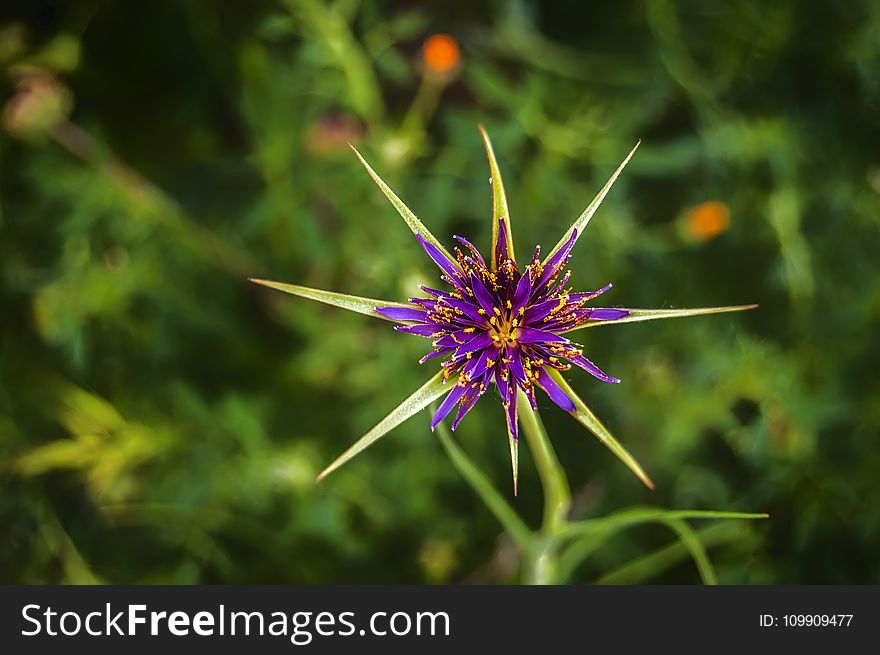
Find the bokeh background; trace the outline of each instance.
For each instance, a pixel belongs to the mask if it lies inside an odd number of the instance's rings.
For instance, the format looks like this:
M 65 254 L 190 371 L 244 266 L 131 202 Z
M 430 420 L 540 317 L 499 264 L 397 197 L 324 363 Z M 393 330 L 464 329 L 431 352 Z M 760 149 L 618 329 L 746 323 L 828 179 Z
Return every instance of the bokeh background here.
M 608 304 L 664 308 L 760 302 L 753 312 L 620 326 L 581 333 L 588 355 L 624 383 L 607 386 L 584 374 L 570 376 L 575 387 L 650 472 L 658 488 L 650 493 L 597 441 L 544 397 L 544 419 L 575 493 L 571 515 L 588 519 L 632 505 L 770 512 L 770 521 L 698 526 L 723 583 L 880 583 L 880 375 L 880 4 L 873 2 L 588 2 L 170 1 L 139 3 L 8 0 L 0 13 L 0 579 L 7 583 L 425 583 L 516 582 L 520 554 L 445 457 L 423 413 L 317 486 L 312 477 L 429 376 L 431 367 L 416 364 L 428 344 L 377 321 L 249 285 L 251 275 L 380 298 L 405 299 L 438 273 L 344 144 L 352 141 L 437 235 L 464 234 L 486 248 L 491 210 L 486 162 L 476 125 L 487 126 L 505 176 L 519 251 L 554 244 L 638 138 L 644 143 L 577 246 L 573 286 L 590 290 L 613 281 Z M 570 581 L 698 582 L 697 570 L 663 527 L 642 526 L 617 535 L 574 572 Z M 523 450 L 519 497 L 511 498 L 507 444 L 500 408 L 487 398 L 464 421 L 455 437 L 532 525 L 540 521 L 541 489 L 529 453 Z

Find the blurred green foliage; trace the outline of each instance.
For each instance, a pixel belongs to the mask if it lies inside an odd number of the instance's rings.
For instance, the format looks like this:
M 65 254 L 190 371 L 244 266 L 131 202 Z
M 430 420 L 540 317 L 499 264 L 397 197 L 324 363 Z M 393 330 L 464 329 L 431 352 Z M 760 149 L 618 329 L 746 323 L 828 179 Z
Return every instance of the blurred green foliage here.
M 519 556 L 508 537 L 450 465 L 422 414 L 317 486 L 313 475 L 429 376 L 424 340 L 393 333 L 386 324 L 247 285 L 248 274 L 386 299 L 404 299 L 437 273 L 346 147 L 352 140 L 437 236 L 459 233 L 486 247 L 491 209 L 486 166 L 476 124 L 486 124 L 503 169 L 520 253 L 555 241 L 639 137 L 644 144 L 578 244 L 573 286 L 589 290 L 614 281 L 609 303 L 652 308 L 761 303 L 754 312 L 590 330 L 582 339 L 592 360 L 625 382 L 614 387 L 574 374 L 571 383 L 651 473 L 658 490 L 650 493 L 607 451 L 545 398 L 544 420 L 575 493 L 571 516 L 588 519 L 636 504 L 770 512 L 769 522 L 698 525 L 722 583 L 880 582 L 880 377 L 880 122 L 880 5 L 874 2 L 562 2 L 431 3 L 338 1 L 109 3 L 12 0 L 0 12 L 3 121 L 0 141 L 0 578 L 4 582 L 509 582 L 518 579 Z M 571 580 L 697 582 L 697 570 L 666 528 L 647 525 L 616 534 L 571 571 Z M 508 447 L 500 408 L 487 399 L 463 423 L 455 439 L 501 489 L 509 489 Z M 458 66 L 441 74 L 425 64 L 420 45 L 438 31 L 453 35 L 462 49 Z M 530 455 L 523 451 L 517 508 L 535 525 L 542 495 Z

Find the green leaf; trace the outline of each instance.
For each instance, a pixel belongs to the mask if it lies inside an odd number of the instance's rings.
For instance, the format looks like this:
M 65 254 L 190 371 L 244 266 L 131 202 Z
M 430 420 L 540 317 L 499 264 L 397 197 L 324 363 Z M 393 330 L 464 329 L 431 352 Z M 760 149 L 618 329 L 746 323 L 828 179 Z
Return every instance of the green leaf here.
M 682 535 L 672 523 L 687 520 L 739 519 L 743 520 L 765 519 L 770 516 L 765 513 L 752 513 L 706 510 L 673 510 L 651 507 L 630 507 L 607 516 L 568 523 L 560 532 L 559 539 L 574 539 L 562 554 L 559 563 L 560 579 L 565 580 L 580 563 L 601 547 L 614 535 L 627 528 L 646 523 L 663 523 Z M 694 544 L 690 543 L 688 547 L 695 559 L 700 556 L 694 549 Z M 701 568 L 706 563 L 700 563 Z
M 414 234 L 418 234 L 436 247 L 453 262 L 457 260 L 427 228 L 382 179 L 366 161 L 360 154 L 355 147 L 349 144 L 353 151 L 367 171 L 409 227 Z
M 617 569 L 600 577 L 595 584 L 639 584 L 676 564 L 690 553 L 686 544 L 679 540 L 648 555 L 643 556 L 629 562 Z M 696 536 L 704 548 L 717 546 L 743 538 L 743 531 L 735 525 L 728 523 L 719 523 L 707 527 L 696 532 Z
M 498 240 L 499 230 L 499 219 L 504 218 L 507 222 L 507 244 L 510 258 L 515 259 L 514 249 L 509 212 L 502 178 L 489 137 L 483 126 L 478 125 L 484 143 L 490 168 L 490 181 L 492 188 L 492 200 L 493 208 L 492 231 L 491 266 L 493 270 L 497 267 L 495 251 L 495 246 Z
M 707 585 L 718 585 L 717 576 L 704 546 L 695 531 L 685 522 L 681 520 L 669 520 L 664 522 L 670 529 L 676 532 L 682 544 L 686 547 L 695 563 L 703 583 Z
M 504 528 L 524 551 L 531 551 L 533 542 L 530 530 L 493 485 L 487 477 L 464 452 L 452 437 L 445 425 L 441 423 L 437 427 L 435 431 L 444 449 L 455 467 L 470 485 Z
M 575 404 L 575 410 L 571 415 L 586 427 L 624 463 L 631 469 L 648 488 L 654 489 L 654 484 L 633 456 L 627 451 L 598 419 L 574 391 L 557 370 L 548 367 L 548 372 Z
M 375 317 L 395 323 L 399 322 L 377 313 L 375 308 L 389 306 L 412 308 L 410 304 L 361 297 L 273 281 L 255 278 L 248 278 L 251 282 L 297 296 L 316 301 L 351 311 Z
M 368 432 L 343 453 L 317 476 L 316 481 L 319 481 L 370 446 L 390 431 L 426 407 L 432 402 L 449 391 L 451 387 L 443 384 L 442 371 L 434 376 L 390 413 Z
M 743 520 L 768 519 L 770 514 L 708 510 L 674 510 L 652 507 L 632 507 L 617 512 L 609 516 L 579 521 L 570 523 L 563 531 L 562 536 L 567 537 L 585 534 L 592 534 L 610 532 L 612 533 L 633 525 L 648 522 L 663 522 L 685 520 L 699 520 L 730 519 Z
M 575 229 L 578 231 L 576 241 L 583 233 L 584 229 L 610 190 L 619 175 L 628 163 L 640 145 L 641 141 L 638 141 L 626 157 L 582 213 L 545 258 L 544 263 L 566 243 Z
M 747 305 L 712 307 L 704 308 L 660 309 L 619 308 L 631 312 L 628 316 L 614 320 L 602 320 L 590 321 L 580 326 L 563 332 L 569 332 L 590 327 L 635 322 L 702 315 L 741 311 L 757 308 L 758 304 L 749 304 Z

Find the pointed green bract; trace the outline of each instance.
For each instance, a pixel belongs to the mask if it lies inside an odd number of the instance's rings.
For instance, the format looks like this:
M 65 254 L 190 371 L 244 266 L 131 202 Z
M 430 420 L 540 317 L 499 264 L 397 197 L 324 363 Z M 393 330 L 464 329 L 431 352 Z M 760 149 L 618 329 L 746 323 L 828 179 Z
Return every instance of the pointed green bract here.
M 513 483 L 513 493 L 516 497 L 518 490 L 518 464 L 519 466 L 518 440 L 514 438 L 508 427 L 509 445 L 510 449 Z
M 584 229 L 601 204 L 622 171 L 628 163 L 640 145 L 641 141 L 638 141 L 626 157 L 582 213 L 573 224 L 566 232 L 552 250 L 545 256 L 544 264 L 566 243 L 571 236 L 573 231 L 577 230 L 576 241 L 583 233 Z
M 413 233 L 421 236 L 436 247 L 453 262 L 457 261 L 442 244 L 426 227 L 418 218 L 382 179 L 360 154 L 355 147 L 349 144 L 351 148 L 374 181 L 407 224 Z
M 592 412 L 569 385 L 559 371 L 548 367 L 546 370 L 573 402 L 575 406 L 572 416 L 587 428 L 623 462 L 627 467 L 631 469 L 648 488 L 654 489 L 654 484 L 633 456 L 625 449 Z
M 584 324 L 565 332 L 569 332 L 586 328 L 607 325 L 663 319 L 741 311 L 757 308 L 757 303 L 748 305 L 712 307 L 706 308 L 660 309 L 620 308 L 629 311 L 629 315 L 619 319 L 589 321 Z
M 507 245 L 510 258 L 515 260 L 514 248 L 508 206 L 502 178 L 500 171 L 489 136 L 481 124 L 479 128 L 485 147 L 490 168 L 490 181 L 492 189 L 492 203 L 493 207 L 492 232 L 491 265 L 492 269 L 497 268 L 496 255 L 496 245 L 499 235 L 499 219 L 504 218 L 507 222 Z
M 319 481 L 370 446 L 390 431 L 426 407 L 432 402 L 449 391 L 450 387 L 443 384 L 442 371 L 434 376 L 390 413 L 375 426 L 335 460 L 316 477 L 316 481 Z
M 302 286 L 255 278 L 248 278 L 251 282 L 297 296 L 316 301 L 351 311 L 393 322 L 399 322 L 378 313 L 375 308 L 392 306 L 406 308 L 412 308 L 410 304 L 380 300 L 321 290 Z

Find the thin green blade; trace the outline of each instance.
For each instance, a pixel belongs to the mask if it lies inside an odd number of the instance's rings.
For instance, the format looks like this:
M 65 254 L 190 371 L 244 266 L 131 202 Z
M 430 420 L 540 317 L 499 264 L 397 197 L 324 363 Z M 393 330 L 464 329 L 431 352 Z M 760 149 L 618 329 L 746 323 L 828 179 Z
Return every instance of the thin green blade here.
M 718 580 L 717 575 L 705 548 L 696 532 L 685 522 L 679 520 L 668 520 L 665 524 L 677 534 L 681 542 L 688 550 L 697 568 L 703 584 L 708 585 L 718 585 Z
M 518 440 L 514 438 L 508 427 L 509 444 L 511 459 L 513 482 L 513 495 L 517 497 L 518 489 L 518 469 L 519 465 Z
M 638 141 L 626 157 L 582 213 L 545 258 L 544 263 L 558 251 L 568 240 L 571 236 L 573 231 L 576 229 L 578 233 L 576 239 L 579 239 L 588 223 L 599 207 L 618 177 L 630 160 L 640 145 L 641 141 Z
M 575 539 L 563 552 L 560 558 L 560 570 L 564 572 L 559 578 L 564 580 L 583 561 L 621 530 L 646 523 L 657 522 L 669 525 L 676 521 L 726 519 L 743 519 L 748 520 L 769 518 L 769 514 L 707 510 L 671 510 L 653 507 L 636 507 L 624 509 L 607 516 L 568 522 L 558 534 L 560 539 Z
M 362 452 L 394 428 L 413 416 L 435 400 L 449 391 L 451 387 L 443 384 L 442 371 L 434 376 L 390 413 L 335 460 L 316 477 L 316 481 L 319 481 Z
M 569 537 L 582 534 L 593 535 L 600 533 L 609 533 L 613 534 L 620 530 L 636 525 L 649 522 L 663 522 L 683 520 L 752 520 L 769 518 L 769 514 L 765 513 L 709 510 L 673 510 L 661 508 L 636 506 L 620 510 L 611 515 L 569 523 L 561 534 L 565 537 Z
M 492 200 L 493 208 L 491 262 L 492 269 L 497 268 L 496 255 L 496 246 L 499 236 L 499 219 L 505 219 L 507 223 L 507 245 L 510 258 L 515 260 L 514 248 L 508 206 L 502 178 L 500 171 L 489 136 L 483 126 L 478 125 L 485 147 L 490 169 L 490 181 L 492 188 Z
M 633 471 L 648 488 L 653 489 L 655 485 L 636 460 L 617 440 L 599 420 L 573 390 L 558 371 L 547 367 L 548 372 L 567 395 L 571 398 L 575 405 L 575 412 L 572 412 L 572 416 L 587 428 L 629 468 Z
M 604 585 L 617 584 L 636 584 L 643 583 L 676 564 L 688 556 L 689 552 L 687 545 L 680 540 L 676 540 L 671 544 L 652 553 L 632 560 L 615 570 L 600 577 L 595 583 Z M 741 527 L 730 523 L 718 523 L 699 530 L 696 534 L 704 548 L 711 548 L 743 538 L 743 531 Z
M 714 307 L 704 308 L 658 309 L 620 308 L 630 312 L 628 316 L 614 320 L 604 320 L 590 321 L 580 326 L 563 332 L 568 332 L 586 328 L 600 326 L 606 324 L 615 324 L 674 318 L 742 311 L 757 308 L 758 304 L 749 304 L 747 305 Z
M 385 307 L 390 306 L 406 308 L 413 307 L 408 304 L 361 297 L 311 288 L 268 280 L 253 278 L 248 278 L 251 282 L 297 296 L 316 301 L 358 313 L 375 317 L 393 322 L 399 322 L 382 315 L 375 311 L 375 307 Z
M 436 247 L 453 262 L 457 261 L 442 244 L 382 179 L 360 154 L 355 147 L 349 144 L 351 148 L 374 181 L 407 224 L 413 233 L 421 236 Z

